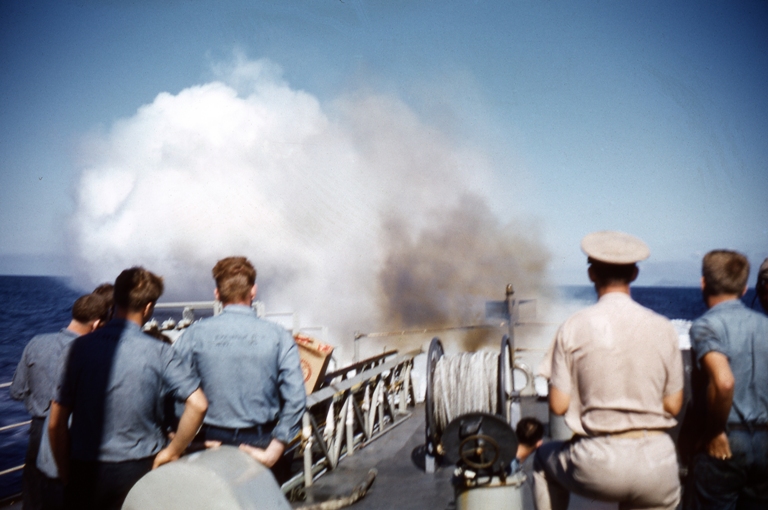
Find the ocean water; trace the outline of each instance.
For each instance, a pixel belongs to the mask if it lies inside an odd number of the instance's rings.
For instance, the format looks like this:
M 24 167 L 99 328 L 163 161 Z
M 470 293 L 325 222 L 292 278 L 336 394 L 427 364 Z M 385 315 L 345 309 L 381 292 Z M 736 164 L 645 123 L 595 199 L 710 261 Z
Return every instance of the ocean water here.
M 0 383 L 10 382 L 25 345 L 36 334 L 57 331 L 68 324 L 71 318 L 71 309 L 73 302 L 83 293 L 70 287 L 64 279 L 45 277 L 11 276 L 0 276 Z M 27 439 L 27 426 L 0 432 L 0 472 L 23 463 Z M 21 403 L 11 400 L 7 388 L 1 388 L 0 393 L 0 427 L 26 420 L 30 417 Z M 0 499 L 7 496 L 20 492 L 21 471 L 0 477 Z
M 0 383 L 10 382 L 25 345 L 36 334 L 57 331 L 69 323 L 72 303 L 83 292 L 69 286 L 65 279 L 48 277 L 0 276 Z M 634 287 L 632 291 L 633 299 L 671 319 L 693 320 L 705 311 L 699 288 L 649 287 Z M 0 471 L 22 464 L 26 447 L 27 429 L 23 427 L 0 432 Z M 22 404 L 10 399 L 7 388 L 1 388 L 0 393 L 0 426 L 23 421 L 29 418 Z M 595 292 L 590 286 L 561 287 L 561 295 L 566 299 L 587 305 L 596 301 Z M 21 484 L 21 471 L 0 477 L 0 499 L 19 492 Z M 743 299 L 748 306 L 753 302 L 754 293 L 752 289 Z

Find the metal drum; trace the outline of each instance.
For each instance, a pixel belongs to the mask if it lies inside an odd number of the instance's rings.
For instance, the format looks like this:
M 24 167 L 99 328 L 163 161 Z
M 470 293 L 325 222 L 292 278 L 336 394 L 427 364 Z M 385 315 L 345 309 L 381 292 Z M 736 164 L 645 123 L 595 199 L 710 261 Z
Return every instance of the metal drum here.
M 192 454 L 152 471 L 139 480 L 130 491 L 123 505 L 123 510 L 256 510 L 260 509 L 291 510 L 290 505 L 281 491 L 270 470 L 233 446 L 221 447 Z
M 468 487 L 456 488 L 456 510 L 482 510 L 486 509 L 501 510 L 523 510 L 524 506 L 523 497 L 523 488 L 526 478 L 523 473 L 518 473 L 502 482 L 499 478 L 495 478 L 485 485 L 470 488 Z
M 508 467 L 516 455 L 518 443 L 515 433 L 506 421 L 500 417 L 485 413 L 470 413 L 457 418 L 448 425 L 442 437 L 446 460 L 456 464 L 457 468 L 454 474 L 455 501 L 457 510 L 477 510 L 492 509 L 523 510 L 523 487 L 526 477 L 522 472 L 507 474 Z

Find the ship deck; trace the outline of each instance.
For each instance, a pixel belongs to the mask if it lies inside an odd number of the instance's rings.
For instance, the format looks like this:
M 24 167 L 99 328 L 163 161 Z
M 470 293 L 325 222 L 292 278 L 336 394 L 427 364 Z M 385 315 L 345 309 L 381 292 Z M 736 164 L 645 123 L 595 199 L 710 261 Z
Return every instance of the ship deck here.
M 403 419 L 383 436 L 356 451 L 353 455 L 343 458 L 336 469 L 327 473 L 315 481 L 313 487 L 306 490 L 307 502 L 293 504 L 295 508 L 347 494 L 364 481 L 370 469 L 376 468 L 377 472 L 375 480 L 365 496 L 348 508 L 355 510 L 381 510 L 395 508 L 402 510 L 421 510 L 425 508 L 440 510 L 452 510 L 456 508 L 451 480 L 453 465 L 440 465 L 432 475 L 423 470 L 424 420 L 424 408 L 421 404 L 411 409 L 411 416 Z M 572 494 L 569 510 L 614 510 L 618 508 L 617 504 L 589 500 Z M 522 416 L 535 416 L 546 423 L 548 419 L 546 403 L 524 398 L 522 404 Z M 524 464 L 523 468 L 528 477 L 522 496 L 525 510 L 534 510 L 530 485 L 531 457 Z M 3 508 L 21 510 L 21 502 L 17 501 Z
M 379 471 L 366 496 L 348 508 L 356 510 L 379 510 L 395 508 L 403 510 L 420 510 L 426 508 L 441 510 L 455 509 L 453 488 L 451 481 L 453 466 L 447 465 L 439 466 L 434 474 L 427 474 L 420 465 L 419 449 L 424 443 L 424 409 L 422 404 L 412 410 L 412 415 L 382 437 L 342 460 L 337 469 L 328 473 L 316 480 L 314 486 L 307 490 L 307 503 L 320 502 L 336 495 L 347 493 L 363 481 L 371 467 Z M 569 510 L 615 510 L 618 504 L 593 501 L 572 494 Z M 524 400 L 522 414 L 536 416 L 545 421 L 546 407 L 545 403 Z M 523 467 L 529 477 L 523 489 L 524 510 L 534 510 L 530 485 L 530 474 L 532 458 L 528 458 Z

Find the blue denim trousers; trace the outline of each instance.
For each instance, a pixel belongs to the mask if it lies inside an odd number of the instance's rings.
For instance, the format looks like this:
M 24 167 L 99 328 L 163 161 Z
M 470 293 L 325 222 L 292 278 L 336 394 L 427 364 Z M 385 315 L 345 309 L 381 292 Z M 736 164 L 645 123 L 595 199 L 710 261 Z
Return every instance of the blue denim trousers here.
M 694 456 L 686 485 L 684 501 L 686 510 L 700 510 L 759 509 L 763 510 L 768 508 L 768 430 L 763 429 L 751 432 L 744 430 L 733 430 L 727 433 L 733 457 L 726 460 L 714 458 L 702 452 Z

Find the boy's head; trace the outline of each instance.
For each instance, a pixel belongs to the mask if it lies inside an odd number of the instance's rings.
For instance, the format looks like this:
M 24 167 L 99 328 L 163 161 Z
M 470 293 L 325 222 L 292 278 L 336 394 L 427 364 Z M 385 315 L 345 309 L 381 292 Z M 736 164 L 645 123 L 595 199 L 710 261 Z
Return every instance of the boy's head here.
M 116 306 L 124 310 L 132 312 L 143 312 L 149 304 L 154 305 L 163 293 L 164 287 L 162 278 L 141 267 L 134 267 L 129 269 L 124 270 L 117 278 L 114 285 L 114 301 Z
M 249 302 L 254 297 L 250 294 L 254 288 L 256 277 L 256 271 L 253 265 L 244 257 L 228 257 L 218 261 L 212 271 L 213 276 L 216 282 L 217 298 L 224 304 L 236 302 Z
M 72 319 L 84 325 L 87 325 L 97 321 L 101 324 L 108 314 L 111 303 L 102 296 L 93 293 L 79 297 L 75 302 L 72 309 Z
M 102 318 L 102 323 L 105 324 L 112 318 L 114 305 L 114 285 L 110 283 L 103 283 L 94 289 L 93 294 L 99 296 L 105 300 L 105 305 L 106 307 L 105 314 Z
M 538 447 L 543 439 L 544 431 L 544 426 L 540 421 L 532 417 L 523 417 L 518 423 L 516 429 L 516 436 L 520 444 L 533 448 Z
M 706 296 L 736 295 L 740 296 L 745 292 L 750 269 L 749 262 L 743 254 L 730 250 L 713 250 L 705 255 L 702 262 L 702 287 Z

